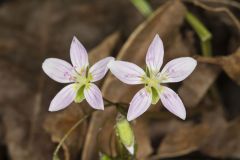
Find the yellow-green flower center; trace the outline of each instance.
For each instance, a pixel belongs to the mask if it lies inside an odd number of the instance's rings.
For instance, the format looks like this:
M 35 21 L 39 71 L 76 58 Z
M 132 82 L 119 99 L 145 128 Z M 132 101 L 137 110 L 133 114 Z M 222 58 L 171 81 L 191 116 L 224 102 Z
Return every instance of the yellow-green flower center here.
M 76 93 L 75 101 L 76 103 L 80 103 L 85 97 L 84 96 L 84 89 L 88 89 L 90 87 L 90 83 L 93 78 L 91 74 L 91 73 L 88 72 L 88 68 L 86 69 L 82 68 L 84 69 L 82 69 L 78 72 L 76 72 L 75 78 L 75 82 L 74 89 Z
M 151 72 L 149 76 L 145 76 L 143 77 L 143 81 L 146 87 L 153 88 L 151 87 L 155 88 L 159 88 L 160 82 L 156 75 L 155 74 L 151 74 Z
M 88 72 L 88 68 L 82 67 L 84 68 L 82 68 L 78 71 L 76 71 L 75 79 L 75 83 L 74 90 L 77 92 L 82 86 L 87 87 L 89 87 L 89 85 L 91 81 L 93 78 L 91 74 L 91 73 Z
M 152 104 L 156 104 L 157 103 L 159 99 L 159 95 L 163 92 L 163 87 L 161 87 L 160 82 L 161 84 L 161 79 L 159 79 L 158 75 L 148 71 L 147 69 L 147 74 L 144 76 L 142 80 L 145 85 L 145 87 L 148 93 L 150 93 L 152 96 Z
M 88 85 L 91 81 L 93 78 L 91 74 L 88 70 L 88 68 L 84 69 L 86 68 L 82 68 L 78 73 L 77 71 L 76 79 L 76 83 L 80 85 L 80 86 L 84 85 Z

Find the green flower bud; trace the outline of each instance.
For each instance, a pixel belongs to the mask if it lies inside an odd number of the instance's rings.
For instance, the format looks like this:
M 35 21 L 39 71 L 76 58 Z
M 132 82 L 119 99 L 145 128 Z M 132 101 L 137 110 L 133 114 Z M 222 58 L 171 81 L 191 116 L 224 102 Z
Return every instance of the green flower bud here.
M 101 153 L 100 154 L 100 160 L 111 160 L 111 157 L 105 154 Z
M 53 160 L 59 160 L 61 159 L 57 156 L 59 155 L 54 155 L 53 158 Z
M 121 142 L 132 155 L 134 154 L 134 146 L 135 140 L 133 131 L 130 124 L 125 117 L 126 116 L 120 115 L 117 118 L 116 129 L 117 137 L 118 135 L 119 139 Z

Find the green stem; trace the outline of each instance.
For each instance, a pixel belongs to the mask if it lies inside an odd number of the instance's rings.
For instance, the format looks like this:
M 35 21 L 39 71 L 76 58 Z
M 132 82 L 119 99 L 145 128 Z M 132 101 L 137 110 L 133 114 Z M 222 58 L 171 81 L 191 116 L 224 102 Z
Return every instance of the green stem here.
M 149 4 L 146 0 L 131 0 L 131 1 L 134 5 L 139 11 L 140 13 L 146 17 L 148 17 L 153 11 L 153 10 Z
M 212 35 L 210 32 L 199 19 L 190 12 L 188 11 L 186 15 L 186 19 L 188 23 L 192 26 L 195 31 L 200 39 L 201 43 L 201 47 L 202 53 L 204 56 L 211 56 L 212 54 L 212 50 L 211 43 Z M 134 5 L 139 11 L 140 13 L 146 17 L 148 17 L 151 13 L 152 15 L 153 10 L 150 5 L 146 0 L 131 0 L 131 1 Z
M 124 106 L 128 106 L 130 104 L 119 102 L 120 103 L 115 103 L 105 98 L 102 99 L 108 104 L 105 104 L 106 107 L 106 105 L 111 106 L 111 105 L 116 106 L 116 107 L 118 111 L 119 112 L 124 115 L 126 116 L 126 110 Z
M 53 154 L 53 160 L 57 160 L 59 159 L 58 157 L 58 153 L 60 149 L 64 142 L 73 131 L 86 119 L 90 116 L 91 113 L 90 113 L 86 115 L 74 124 L 68 131 L 61 140 L 55 150 Z
M 111 101 L 103 97 L 103 99 L 106 103 L 105 106 L 108 105 L 121 106 L 121 107 L 126 106 L 130 105 L 129 104 L 121 102 L 117 102 L 117 103 Z
M 107 104 L 105 105 L 115 105 L 117 104 L 103 97 L 103 99 Z
M 210 31 L 209 31 L 199 19 L 190 12 L 188 11 L 186 15 L 186 19 L 188 23 L 192 26 L 195 31 L 200 39 L 201 43 L 201 48 L 203 56 L 207 57 L 211 57 L 212 55 L 212 43 L 211 45 L 212 35 Z M 212 93 L 215 87 L 214 86 L 210 88 L 210 90 Z
M 210 32 L 198 18 L 190 12 L 188 11 L 186 15 L 186 19 L 187 21 L 195 31 L 197 34 L 201 42 L 201 49 L 204 56 L 211 56 L 212 54 L 212 49 L 211 44 L 212 34 Z

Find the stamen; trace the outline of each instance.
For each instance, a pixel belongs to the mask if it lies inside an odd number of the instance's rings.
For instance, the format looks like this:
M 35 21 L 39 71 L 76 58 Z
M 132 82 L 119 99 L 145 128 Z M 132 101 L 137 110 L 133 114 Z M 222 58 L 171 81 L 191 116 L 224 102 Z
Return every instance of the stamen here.
M 73 66 L 73 70 L 80 76 L 82 76 L 78 73 L 77 69 L 77 66 Z

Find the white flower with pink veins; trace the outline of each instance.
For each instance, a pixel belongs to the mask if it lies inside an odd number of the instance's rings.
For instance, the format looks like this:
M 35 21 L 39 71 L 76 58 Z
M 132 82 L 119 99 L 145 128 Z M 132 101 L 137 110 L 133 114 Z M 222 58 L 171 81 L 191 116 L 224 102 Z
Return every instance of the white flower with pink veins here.
M 137 92 L 131 101 L 127 116 L 128 122 L 140 116 L 149 108 L 151 104 L 155 104 L 161 99 L 162 104 L 171 112 L 182 119 L 186 119 L 186 111 L 182 101 L 178 95 L 171 89 L 167 87 L 162 85 L 162 84 L 166 83 L 179 82 L 183 80 L 191 74 L 195 68 L 197 64 L 196 60 L 190 57 L 183 57 L 174 59 L 166 64 L 163 68 L 161 72 L 160 71 L 163 61 L 164 49 L 162 41 L 158 35 L 156 35 L 153 40 L 148 49 L 146 57 L 146 63 L 147 67 L 146 72 L 135 64 L 129 62 L 121 61 L 111 61 L 108 65 L 111 71 L 118 79 L 127 84 L 133 85 L 140 84 L 145 84 L 144 88 Z
M 93 83 L 103 78 L 108 70 L 107 64 L 111 61 L 115 59 L 112 57 L 108 57 L 101 60 L 89 68 L 88 55 L 86 50 L 82 44 L 78 40 L 76 37 L 74 37 L 71 44 L 70 51 L 70 56 L 72 64 L 60 59 L 54 58 L 49 58 L 44 61 L 42 65 L 43 70 L 49 77 L 58 82 L 63 83 L 70 83 L 61 90 L 59 92 L 53 99 L 50 104 L 49 111 L 57 111 L 65 108 L 74 101 L 76 102 L 80 102 L 85 99 L 87 100 L 91 107 L 95 109 L 104 110 L 104 106 L 103 99 L 100 89 Z

